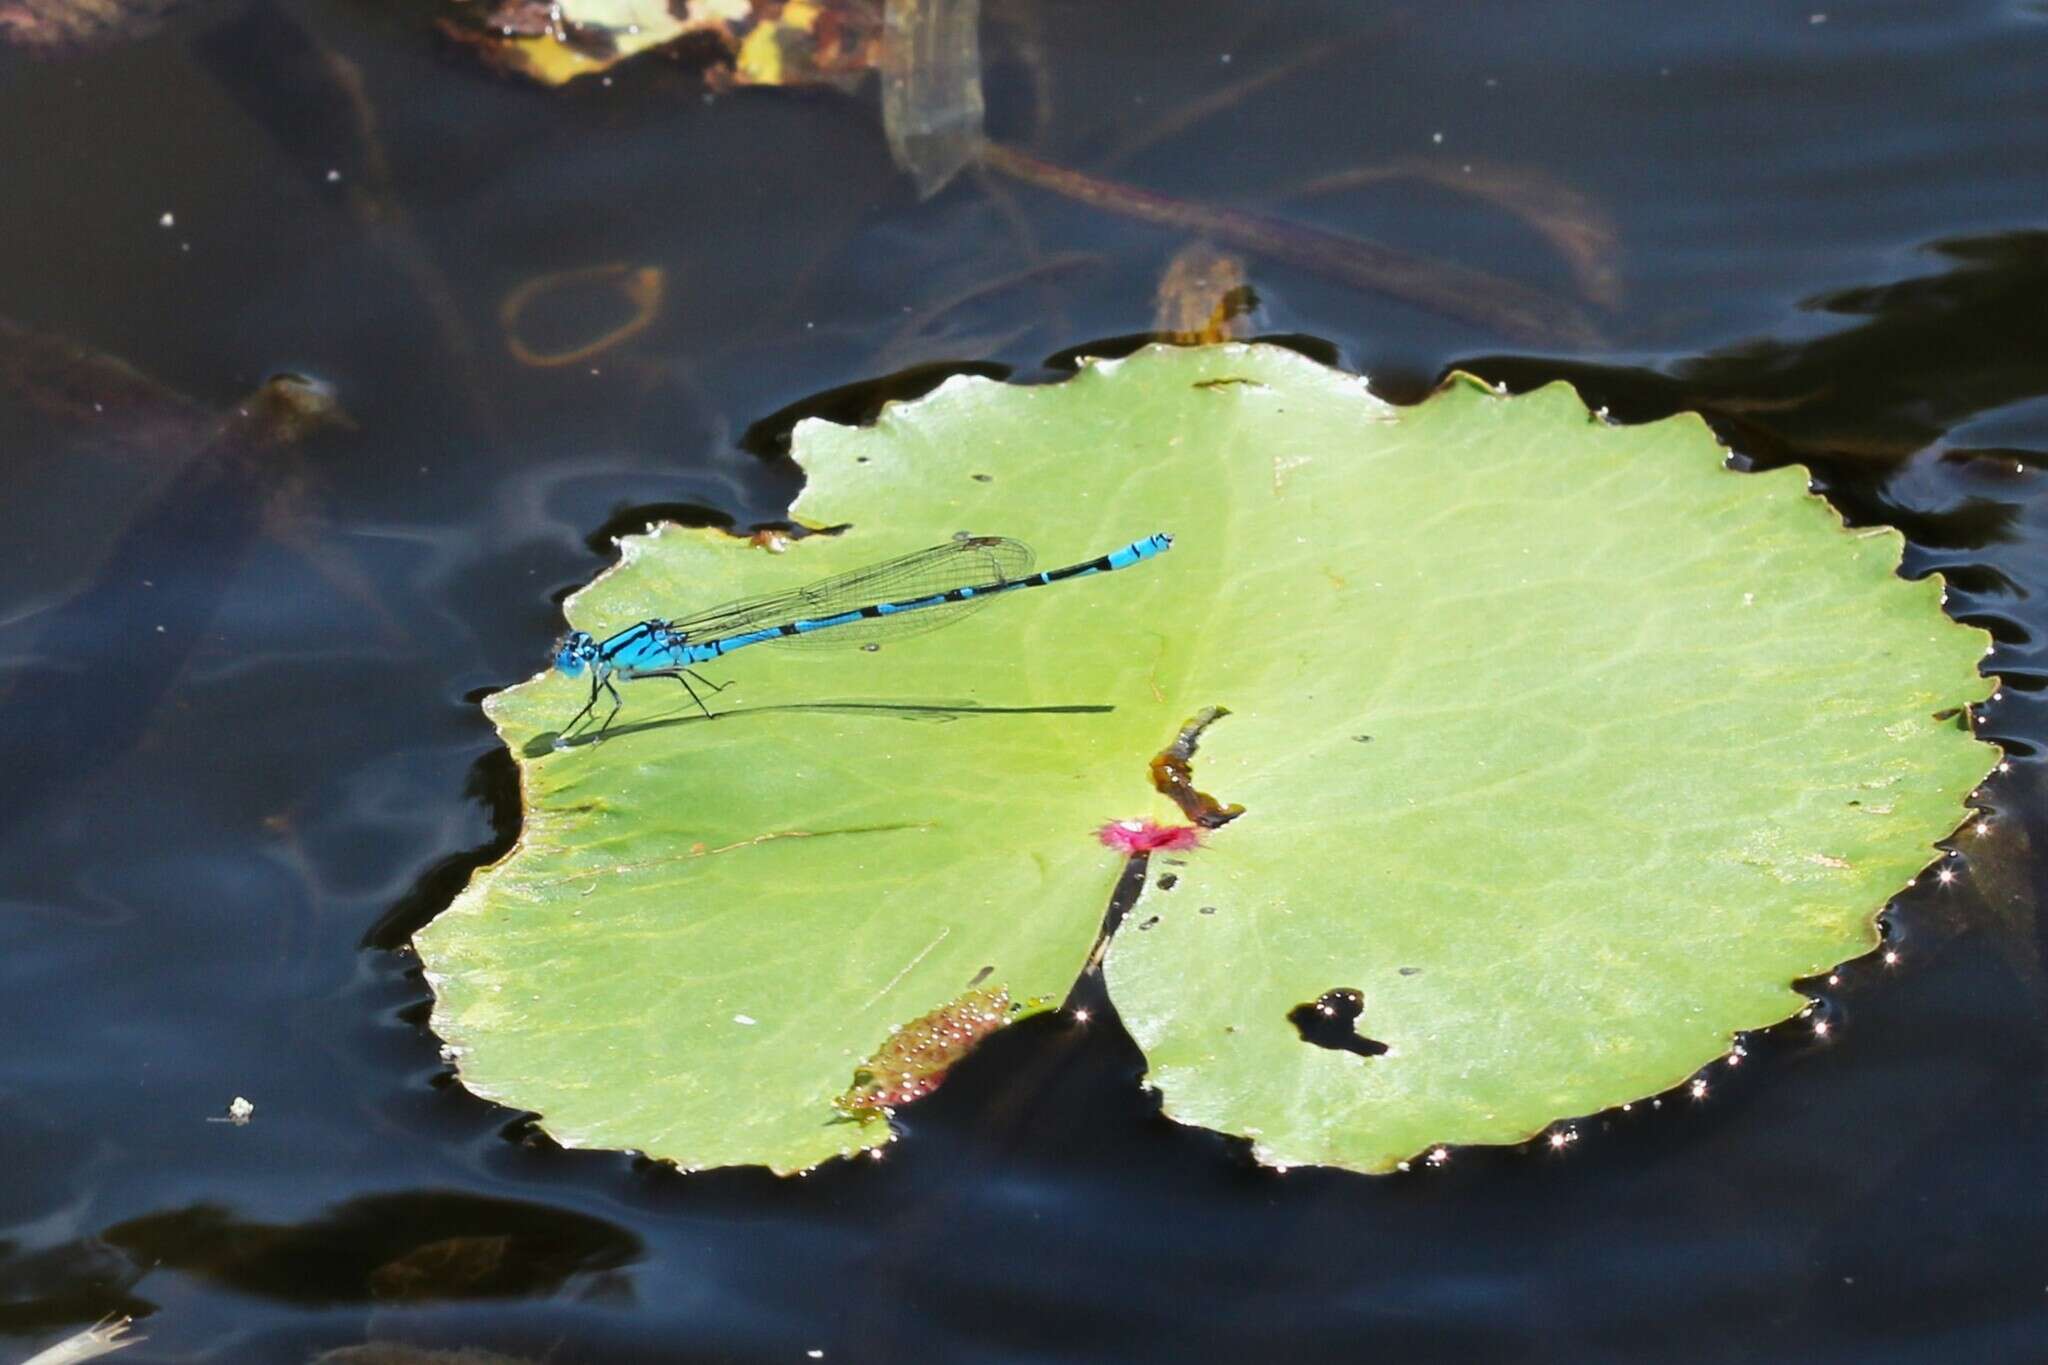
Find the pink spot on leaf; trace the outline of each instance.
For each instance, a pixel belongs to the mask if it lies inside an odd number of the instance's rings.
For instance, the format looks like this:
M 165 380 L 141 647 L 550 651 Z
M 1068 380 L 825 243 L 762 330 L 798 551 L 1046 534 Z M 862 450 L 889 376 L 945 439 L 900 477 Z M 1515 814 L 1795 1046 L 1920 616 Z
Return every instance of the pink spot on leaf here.
M 1096 832 L 1101 844 L 1129 855 L 1143 854 L 1159 850 L 1186 851 L 1200 847 L 1202 830 L 1192 825 L 1162 825 L 1152 820 L 1126 820 L 1105 824 Z

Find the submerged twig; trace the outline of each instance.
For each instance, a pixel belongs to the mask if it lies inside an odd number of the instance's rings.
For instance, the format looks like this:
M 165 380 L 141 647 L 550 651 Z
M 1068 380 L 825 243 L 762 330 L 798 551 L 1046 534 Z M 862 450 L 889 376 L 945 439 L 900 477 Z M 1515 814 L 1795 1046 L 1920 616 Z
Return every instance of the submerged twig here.
M 34 330 L 0 316 L 0 392 L 60 424 L 90 433 L 99 447 L 134 457 L 138 463 L 160 467 L 173 451 L 183 456 L 203 440 L 215 418 L 201 405 L 120 359 L 69 338 Z
M 118 358 L 67 337 L 36 331 L 0 316 L 0 392 L 75 435 L 82 449 L 121 461 L 141 471 L 157 496 L 178 488 L 178 474 L 211 449 L 220 425 L 219 415 Z M 306 559 L 323 578 L 378 619 L 387 637 L 403 638 L 385 600 L 359 568 L 318 534 L 319 519 L 311 509 L 311 477 L 302 461 L 281 458 L 245 470 L 244 477 L 261 490 L 261 503 L 253 508 L 263 534 Z M 218 521 L 211 530 L 216 538 L 231 538 L 241 532 Z M 94 572 L 94 560 L 80 557 L 70 567 L 79 574 Z
M 473 331 L 447 279 L 398 198 L 375 107 L 361 68 L 279 6 L 259 6 L 247 15 L 209 30 L 196 45 L 200 60 L 225 91 L 307 176 L 339 190 L 350 216 L 399 273 L 427 310 L 447 357 L 452 379 L 474 423 L 485 433 L 499 430 L 500 420 Z M 354 169 L 345 177 L 337 161 Z
M 1238 105 L 1271 86 L 1297 76 L 1352 49 L 1355 45 L 1378 35 L 1377 31 L 1339 41 L 1313 44 L 1293 56 L 1216 87 L 1205 94 L 1174 107 L 1148 124 L 1129 132 L 1095 163 L 1098 171 L 1107 171 L 1120 167 L 1144 151 Z
M 379 243 L 425 304 L 434 320 L 472 417 L 484 431 L 498 428 L 497 410 L 488 397 L 489 390 L 473 335 L 446 277 L 419 236 L 393 190 L 388 161 L 378 130 L 376 112 L 357 64 L 323 44 L 318 47 L 320 65 L 346 97 L 354 117 L 365 173 L 362 183 L 349 186 L 348 203 L 357 222 Z
M 351 425 L 328 388 L 295 375 L 272 378 L 218 421 L 210 440 L 177 470 L 150 508 L 117 536 L 90 586 L 45 614 L 27 654 L 41 663 L 16 671 L 0 691 L 0 704 L 33 705 L 38 739 L 0 786 L 0 836 L 69 782 L 97 775 L 105 763 L 135 743 L 193 651 L 261 525 L 264 498 L 272 487 L 266 475 L 284 451 L 331 427 Z
M 1611 309 L 1621 302 L 1621 287 L 1612 263 L 1618 234 L 1612 218 L 1582 192 L 1539 171 L 1477 159 L 1456 164 L 1425 158 L 1405 158 L 1320 177 L 1281 193 L 1281 197 L 1322 195 L 1398 180 L 1419 180 L 1450 192 L 1477 198 L 1514 215 L 1545 239 L 1568 264 L 1582 293 L 1592 302 Z
M 1385 245 L 1271 217 L 1179 199 L 1068 169 L 998 143 L 987 144 L 983 163 L 1004 174 L 1077 201 L 1158 225 L 1209 236 L 1226 245 L 1298 266 L 1363 289 L 1494 330 L 1521 341 L 1595 344 L 1600 334 L 1577 306 L 1535 288 L 1476 270 L 1399 251 Z
M 943 326 L 949 316 L 980 301 L 1070 274 L 1076 274 L 1099 265 L 1098 257 L 1076 251 L 1038 260 L 999 277 L 978 279 L 964 287 L 941 295 L 908 316 L 878 352 L 874 362 L 877 369 L 887 372 L 930 359 L 932 345 L 942 341 L 983 354 L 994 354 L 1032 330 L 1042 319 L 1031 321 L 997 334 L 964 338 Z

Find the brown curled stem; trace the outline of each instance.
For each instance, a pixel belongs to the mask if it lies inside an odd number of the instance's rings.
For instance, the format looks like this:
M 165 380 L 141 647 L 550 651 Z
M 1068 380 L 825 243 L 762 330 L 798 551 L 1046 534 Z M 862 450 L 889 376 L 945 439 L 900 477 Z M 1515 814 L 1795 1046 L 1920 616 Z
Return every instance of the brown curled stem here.
M 1224 706 L 1210 706 L 1204 708 L 1184 725 L 1174 741 L 1151 760 L 1150 769 L 1155 788 L 1177 804 L 1190 822 L 1205 829 L 1216 829 L 1243 814 L 1245 808 L 1238 803 L 1224 804 L 1193 786 L 1191 761 L 1204 731 L 1217 720 L 1230 713 Z

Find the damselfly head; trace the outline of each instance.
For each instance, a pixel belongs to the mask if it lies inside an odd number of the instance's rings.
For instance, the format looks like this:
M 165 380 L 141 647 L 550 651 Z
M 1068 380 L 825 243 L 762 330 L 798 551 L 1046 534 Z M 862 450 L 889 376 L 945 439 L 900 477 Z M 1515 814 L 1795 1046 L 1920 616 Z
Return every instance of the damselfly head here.
M 573 677 L 578 675 L 597 658 L 597 646 L 592 636 L 580 630 L 571 632 L 559 643 L 554 660 L 555 668 L 565 675 Z

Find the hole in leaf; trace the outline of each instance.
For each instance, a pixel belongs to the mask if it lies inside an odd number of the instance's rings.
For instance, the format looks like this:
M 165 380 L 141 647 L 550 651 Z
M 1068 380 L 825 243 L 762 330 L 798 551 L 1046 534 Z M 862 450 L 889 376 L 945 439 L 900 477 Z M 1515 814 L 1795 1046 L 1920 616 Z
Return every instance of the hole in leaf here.
M 1363 1010 L 1363 994 L 1353 988 L 1332 988 L 1314 1001 L 1297 1005 L 1287 1016 L 1305 1042 L 1331 1050 L 1347 1051 L 1369 1057 L 1381 1055 L 1389 1051 L 1388 1044 L 1358 1034 L 1355 1025 Z

